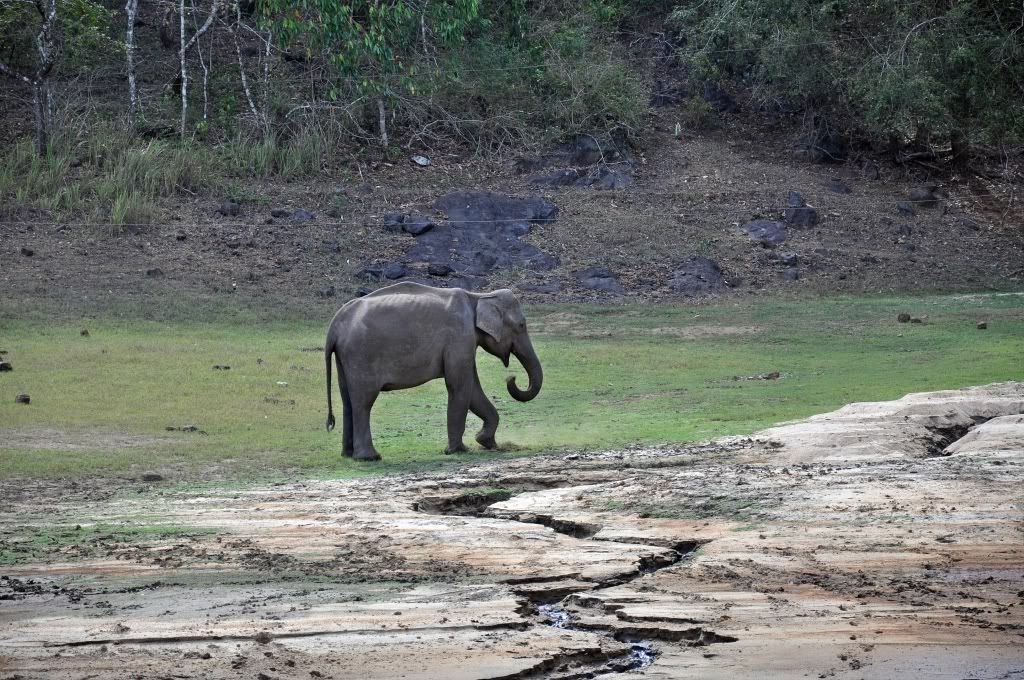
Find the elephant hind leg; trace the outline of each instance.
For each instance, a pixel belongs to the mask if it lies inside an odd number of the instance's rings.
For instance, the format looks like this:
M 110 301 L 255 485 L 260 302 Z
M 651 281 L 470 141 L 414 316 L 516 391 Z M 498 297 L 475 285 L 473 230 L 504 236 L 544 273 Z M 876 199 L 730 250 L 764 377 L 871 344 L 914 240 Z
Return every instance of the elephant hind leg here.
M 352 457 L 357 460 L 380 460 L 381 457 L 373 445 L 370 427 L 370 412 L 379 394 L 379 390 L 360 389 L 348 384 L 350 393 L 352 436 L 353 450 Z
M 347 380 L 346 380 L 340 356 L 336 354 L 336 360 L 339 388 L 341 394 L 343 405 L 343 455 L 347 457 L 353 457 L 353 427 L 352 404 Z
M 487 398 L 477 376 L 470 404 L 470 410 L 484 422 L 480 431 L 475 436 L 476 441 L 486 449 L 493 449 L 497 447 L 495 436 L 499 421 L 499 415 L 495 407 Z

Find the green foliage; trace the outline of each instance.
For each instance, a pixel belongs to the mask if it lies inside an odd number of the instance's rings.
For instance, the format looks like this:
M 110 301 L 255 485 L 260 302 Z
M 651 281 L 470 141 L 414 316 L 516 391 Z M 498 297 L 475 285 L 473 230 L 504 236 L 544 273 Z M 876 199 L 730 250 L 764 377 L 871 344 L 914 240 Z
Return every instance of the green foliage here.
M 177 296 L 148 302 L 139 314 L 161 316 L 144 322 L 116 307 L 89 321 L 89 337 L 79 336 L 80 322 L 54 322 L 54 310 L 37 300 L 0 299 L 0 318 L 16 381 L 0 397 L 0 476 L 122 475 L 165 468 L 178 479 L 207 479 L 212 469 L 229 478 L 375 474 L 456 462 L 441 452 L 445 444 L 445 389 L 442 381 L 381 395 L 373 412 L 374 439 L 385 460 L 377 465 L 360 464 L 341 457 L 341 434 L 324 432 L 325 395 L 322 352 L 324 321 L 322 304 L 306 320 L 296 316 L 294 300 L 279 308 L 264 293 L 253 299 L 254 312 L 245 312 L 241 300 Z M 829 411 L 851 401 L 897 398 L 908 392 L 961 387 L 1022 377 L 1020 357 L 1024 347 L 1024 307 L 1018 294 L 903 298 L 852 298 L 708 305 L 551 306 L 527 308 L 532 337 L 545 369 L 545 387 L 535 402 L 515 403 L 503 390 L 507 368 L 481 351 L 478 362 L 482 382 L 502 416 L 498 442 L 516 453 L 473 453 L 458 457 L 459 462 L 564 448 L 609 448 L 626 444 L 698 440 L 721 435 L 748 433 L 775 423 Z M 43 441 L 11 446 L 17 433 L 65 431 L 81 448 L 72 455 Z M 896 324 L 896 313 L 907 308 L 928 315 L 928 324 Z M 166 432 L 165 427 L 192 424 L 209 434 Z M 734 380 L 777 370 L 783 375 L 777 380 Z M 16 390 L 32 394 L 31 409 L 13 402 Z M 103 433 L 117 433 L 130 444 L 110 445 Z M 980 333 L 974 326 L 978 318 L 988 319 L 989 329 Z M 227 363 L 231 371 L 213 371 L 211 365 Z M 564 332 L 568 314 L 574 333 Z
M 110 39 L 109 34 L 113 13 L 101 3 L 93 0 L 57 0 L 57 17 L 60 40 L 58 44 L 61 60 L 73 66 L 80 65 L 100 54 L 116 49 L 116 43 Z M 29 75 L 34 71 L 38 54 L 36 42 L 43 18 L 33 2 L 0 2 L 0 45 L 4 46 L 3 53 L 0 59 Z
M 1024 22 L 1024 6 L 975 0 L 939 5 L 924 0 L 867 2 L 799 0 L 766 3 L 759 0 L 710 0 L 680 5 L 671 18 L 687 41 L 683 53 L 707 76 L 732 79 L 744 87 L 751 86 L 762 103 L 783 102 L 825 113 L 836 121 L 881 137 L 892 135 L 906 139 L 921 128 L 943 135 L 957 129 L 986 139 L 1024 140 L 1024 115 L 1019 104 L 1024 88 L 1018 74 L 1024 72 L 1024 37 L 1012 28 Z
M 338 69 L 338 74 L 351 88 L 364 93 L 386 93 L 399 85 L 414 93 L 413 60 L 417 50 L 456 46 L 464 41 L 466 32 L 474 26 L 479 18 L 480 0 L 423 0 L 419 2 L 402 0 L 338 2 L 334 0 L 308 0 L 299 7 L 289 0 L 260 0 L 258 7 L 264 23 L 272 28 L 281 45 L 287 49 L 303 49 L 311 57 L 318 50 Z M 344 90 L 340 84 L 330 92 L 337 99 Z
M 111 549 L 132 546 L 142 548 L 194 536 L 217 533 L 217 530 L 206 527 L 181 527 L 169 525 L 142 525 L 101 522 L 93 524 L 66 525 L 22 526 L 12 526 L 0 542 L 0 565 L 14 565 L 51 560 L 59 554 L 64 562 L 69 559 L 82 559 L 104 554 Z

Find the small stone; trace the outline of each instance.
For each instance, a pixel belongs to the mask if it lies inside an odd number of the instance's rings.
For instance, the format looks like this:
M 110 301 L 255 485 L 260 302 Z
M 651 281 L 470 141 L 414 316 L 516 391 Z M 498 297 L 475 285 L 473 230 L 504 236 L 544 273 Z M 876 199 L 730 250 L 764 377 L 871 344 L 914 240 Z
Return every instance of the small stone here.
M 268 644 L 272 641 L 272 637 L 269 632 L 265 631 L 259 631 L 254 637 L 254 641 L 260 644 Z
M 13 370 L 13 367 L 11 363 L 7 361 L 0 361 L 0 372 L 8 372 Z
M 88 337 L 90 334 L 88 330 L 86 329 L 81 329 L 80 332 L 80 336 L 84 337 Z
M 916 214 L 916 210 L 913 204 L 909 201 L 898 201 L 896 204 L 897 211 L 901 214 L 907 215 L 911 215 L 911 216 Z
M 217 211 L 217 212 L 223 216 L 236 216 L 240 214 L 240 204 L 236 201 L 232 199 L 226 199 L 221 204 Z
M 165 478 L 161 475 L 156 473 L 146 473 L 141 476 L 141 480 L 145 482 L 158 482 L 163 480 Z
M 454 272 L 453 268 L 449 265 L 441 263 L 433 263 L 428 266 L 427 271 L 429 275 L 436 276 L 447 276 Z
M 880 172 L 878 167 L 874 162 L 866 161 L 862 168 L 862 172 L 865 179 L 872 180 L 880 180 Z
M 983 322 L 978 322 L 976 326 L 977 329 L 982 330 L 987 329 L 987 322 L 981 321 Z
M 317 291 L 317 296 L 321 298 L 331 298 L 335 296 L 336 293 L 334 285 L 321 288 Z
M 276 208 L 271 210 L 271 216 L 275 218 L 283 218 L 288 217 L 291 213 L 288 209 L 280 208 Z
M 228 365 L 214 365 L 213 368 L 215 370 L 230 370 L 230 366 Z
M 925 208 L 931 208 L 936 207 L 939 198 L 935 195 L 933 186 L 915 188 L 910 191 L 909 196 L 910 202 L 917 206 Z
M 818 224 L 818 214 L 815 208 L 808 206 L 806 202 L 800 193 L 795 191 L 789 191 L 787 198 L 787 207 L 784 212 L 784 218 L 786 222 L 794 226 L 805 227 L 810 227 Z
M 915 324 L 922 324 L 923 322 L 923 318 L 913 317 L 910 319 L 910 323 Z
M 838 177 L 833 177 L 829 179 L 827 187 L 830 191 L 841 194 L 847 194 L 851 193 L 850 187 Z
M 294 223 L 299 224 L 315 220 L 316 216 L 312 213 L 300 208 L 292 212 L 289 219 Z
M 23 256 L 30 257 L 34 255 L 34 250 L 31 248 L 22 246 L 20 252 Z
M 393 280 L 403 278 L 407 273 L 406 267 L 399 263 L 391 263 L 384 268 L 383 275 L 386 279 Z
M 899 323 L 908 323 L 911 319 L 911 314 L 904 312 L 899 313 L 897 319 Z
M 187 239 L 187 235 L 183 232 L 182 231 L 178 231 L 175 236 L 176 240 L 179 241 L 184 241 Z
M 790 281 L 795 281 L 800 279 L 800 273 L 798 268 L 794 267 L 790 267 L 785 270 L 783 275 L 785 280 Z
M 383 225 L 386 231 L 397 232 L 402 231 L 404 221 L 406 216 L 401 213 L 393 212 L 391 213 L 386 213 L 383 217 Z
M 785 253 L 781 253 L 779 257 L 782 264 L 788 267 L 793 267 L 797 265 L 799 261 L 799 257 L 796 253 L 789 252 Z
M 146 270 L 146 276 L 150 278 L 161 278 L 165 276 L 165 275 L 162 269 L 158 267 L 154 267 Z
M 15 403 L 30 404 L 30 395 L 25 393 L 21 393 L 16 395 L 15 399 Z
M 423 167 L 427 167 L 431 165 L 431 159 L 425 156 L 421 155 L 413 155 L 409 157 L 411 161 L 418 166 Z

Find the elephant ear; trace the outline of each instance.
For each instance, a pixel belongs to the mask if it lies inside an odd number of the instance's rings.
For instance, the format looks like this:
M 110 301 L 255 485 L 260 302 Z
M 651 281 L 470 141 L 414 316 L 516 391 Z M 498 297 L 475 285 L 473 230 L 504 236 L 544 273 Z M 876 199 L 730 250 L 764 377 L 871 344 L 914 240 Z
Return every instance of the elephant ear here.
M 503 334 L 502 331 L 504 325 L 503 314 L 500 301 L 495 297 L 483 297 L 478 300 L 475 326 L 496 340 L 500 340 Z

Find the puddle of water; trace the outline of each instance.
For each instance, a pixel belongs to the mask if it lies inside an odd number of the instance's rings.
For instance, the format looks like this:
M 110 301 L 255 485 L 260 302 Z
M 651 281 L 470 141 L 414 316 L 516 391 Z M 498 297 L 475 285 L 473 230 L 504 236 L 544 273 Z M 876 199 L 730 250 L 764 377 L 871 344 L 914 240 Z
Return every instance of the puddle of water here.
M 568 628 L 571 623 L 571 615 L 556 604 L 546 604 L 538 606 L 538 613 L 545 621 L 549 625 L 556 628 L 563 629 Z

